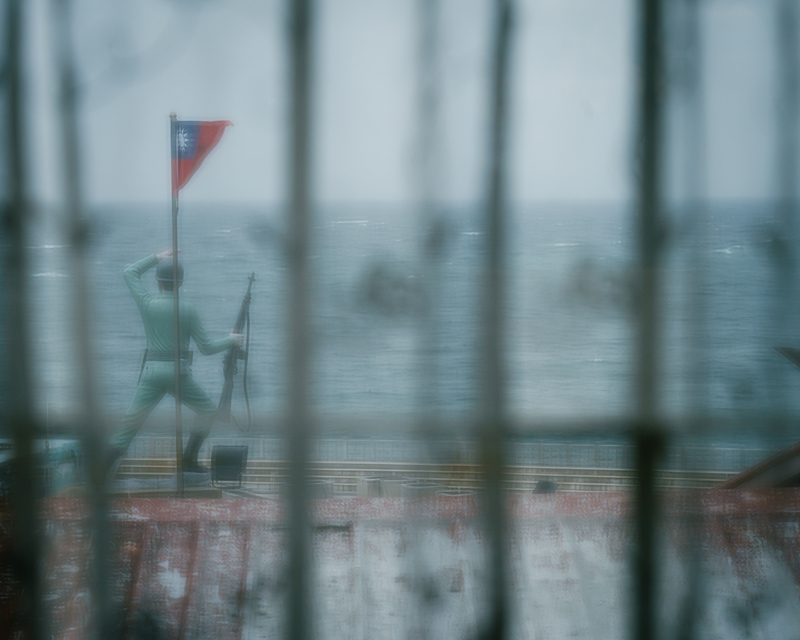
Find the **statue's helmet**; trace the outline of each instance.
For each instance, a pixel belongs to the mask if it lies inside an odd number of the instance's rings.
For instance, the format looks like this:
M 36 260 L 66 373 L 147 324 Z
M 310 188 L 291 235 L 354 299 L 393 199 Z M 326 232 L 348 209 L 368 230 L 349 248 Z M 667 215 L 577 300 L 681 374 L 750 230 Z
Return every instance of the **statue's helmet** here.
M 172 258 L 162 260 L 158 265 L 156 272 L 156 280 L 160 282 L 167 282 L 169 283 L 173 282 L 173 262 Z M 183 265 L 178 261 L 177 270 L 177 280 L 180 285 L 184 278 L 184 272 Z

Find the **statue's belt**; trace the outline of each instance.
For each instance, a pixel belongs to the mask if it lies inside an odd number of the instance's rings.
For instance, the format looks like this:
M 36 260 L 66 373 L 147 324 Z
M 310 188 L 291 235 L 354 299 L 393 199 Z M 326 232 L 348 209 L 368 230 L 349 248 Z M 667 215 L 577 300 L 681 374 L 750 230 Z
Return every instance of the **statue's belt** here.
M 160 351 L 146 350 L 145 355 L 145 361 L 162 361 L 171 362 L 175 360 L 175 351 Z M 193 361 L 193 351 L 181 351 L 179 355 L 181 361 L 189 365 L 191 365 Z

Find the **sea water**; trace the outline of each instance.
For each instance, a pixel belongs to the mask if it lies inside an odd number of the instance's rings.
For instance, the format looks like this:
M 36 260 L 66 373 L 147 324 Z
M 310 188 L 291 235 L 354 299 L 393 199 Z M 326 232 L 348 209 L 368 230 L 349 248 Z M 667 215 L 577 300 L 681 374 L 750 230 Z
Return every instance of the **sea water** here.
M 425 398 L 443 415 L 467 421 L 479 405 L 482 288 L 486 249 L 482 211 L 477 207 L 452 208 L 438 213 L 435 242 L 430 240 L 430 225 L 413 206 L 317 206 L 311 229 L 313 400 L 316 413 L 340 416 L 411 415 Z M 507 281 L 504 337 L 510 414 L 524 421 L 562 421 L 632 416 L 635 408 L 635 224 L 630 206 L 540 206 L 512 207 L 504 250 Z M 766 205 L 712 206 L 701 221 L 676 215 L 666 224 L 660 274 L 662 304 L 658 311 L 662 359 L 659 400 L 664 415 L 678 417 L 699 406 L 717 415 L 799 410 L 800 372 L 773 351 L 774 345 L 800 346 L 796 306 L 781 277 L 786 271 L 774 233 L 774 208 Z M 211 337 L 222 337 L 232 331 L 250 272 L 256 272 L 250 316 L 249 396 L 254 414 L 277 415 L 285 409 L 288 281 L 285 216 L 280 207 L 194 205 L 179 212 L 181 257 L 187 270 L 181 297 L 195 305 Z M 90 271 L 92 332 L 99 396 L 105 412 L 112 417 L 123 413 L 136 385 L 145 343 L 141 319 L 121 276 L 124 266 L 172 246 L 169 205 L 96 207 L 91 213 Z M 37 407 L 50 418 L 72 415 L 77 405 L 79 375 L 71 320 L 73 297 L 68 244 L 56 211 L 39 215 L 30 235 L 31 328 Z M 196 353 L 192 374 L 216 401 L 222 385 L 222 355 L 203 357 Z M 154 415 L 169 419 L 173 403 L 165 400 Z M 241 384 L 237 384 L 235 411 L 242 413 Z M 142 280 L 156 293 L 155 277 L 148 272 Z

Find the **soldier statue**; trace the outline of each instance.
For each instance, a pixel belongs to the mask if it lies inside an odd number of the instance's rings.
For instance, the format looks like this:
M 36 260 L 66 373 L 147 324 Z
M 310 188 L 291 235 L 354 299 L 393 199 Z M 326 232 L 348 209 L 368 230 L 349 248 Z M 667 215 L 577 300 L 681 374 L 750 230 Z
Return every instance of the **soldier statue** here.
M 171 249 L 155 255 L 149 256 L 127 267 L 122 275 L 140 311 L 147 340 L 147 347 L 137 388 L 118 430 L 111 439 L 108 460 L 109 476 L 113 475 L 119 461 L 150 413 L 167 393 L 175 395 L 175 349 L 174 334 L 173 253 Z M 181 402 L 196 413 L 196 421 L 183 454 L 183 470 L 191 472 L 206 472 L 198 463 L 199 449 L 212 428 L 217 410 L 215 403 L 193 378 L 191 372 L 192 352 L 188 350 L 191 338 L 202 355 L 211 355 L 242 344 L 242 335 L 231 333 L 227 338 L 210 340 L 192 304 L 179 300 L 180 335 L 180 379 L 179 390 Z M 158 295 L 152 295 L 142 283 L 141 275 L 157 265 L 156 278 L 159 290 Z M 184 275 L 183 266 L 178 263 L 176 283 L 181 286 Z

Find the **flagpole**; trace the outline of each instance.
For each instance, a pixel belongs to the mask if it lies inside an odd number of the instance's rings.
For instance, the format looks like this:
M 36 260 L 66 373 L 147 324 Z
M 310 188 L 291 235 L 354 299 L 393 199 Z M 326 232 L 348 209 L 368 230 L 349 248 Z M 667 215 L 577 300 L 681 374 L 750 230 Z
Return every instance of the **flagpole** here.
M 171 153 L 172 189 L 172 244 L 173 278 L 174 320 L 174 346 L 175 350 L 174 371 L 174 383 L 176 430 L 175 434 L 176 444 L 176 451 L 177 489 L 179 497 L 184 497 L 184 484 L 182 458 L 183 445 L 182 438 L 182 424 L 180 386 L 180 340 L 179 307 L 178 260 L 178 198 L 177 127 L 177 115 L 173 111 L 170 115 L 171 125 Z

